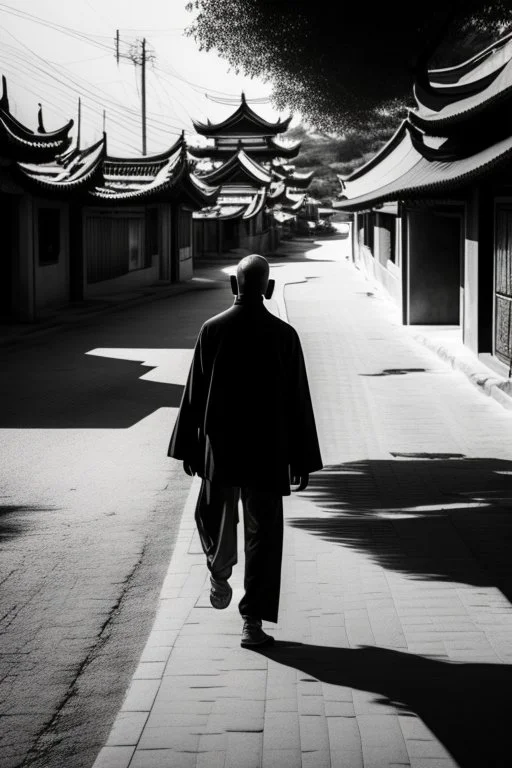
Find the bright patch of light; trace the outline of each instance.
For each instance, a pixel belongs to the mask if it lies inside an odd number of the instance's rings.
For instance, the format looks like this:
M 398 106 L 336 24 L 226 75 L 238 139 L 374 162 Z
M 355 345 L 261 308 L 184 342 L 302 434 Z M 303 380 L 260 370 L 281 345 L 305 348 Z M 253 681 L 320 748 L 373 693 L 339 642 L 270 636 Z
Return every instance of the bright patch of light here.
M 85 354 L 101 357 L 137 362 L 151 369 L 138 378 L 149 381 L 184 386 L 186 381 L 193 354 L 193 349 L 167 349 L 115 348 L 96 348 Z

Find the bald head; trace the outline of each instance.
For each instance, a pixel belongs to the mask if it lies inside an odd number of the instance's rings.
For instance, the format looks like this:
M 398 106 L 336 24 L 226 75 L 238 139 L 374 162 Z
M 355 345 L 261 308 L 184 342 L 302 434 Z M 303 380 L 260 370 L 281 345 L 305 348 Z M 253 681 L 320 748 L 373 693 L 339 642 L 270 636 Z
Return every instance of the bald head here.
M 267 290 L 269 279 L 269 265 L 266 259 L 260 255 L 253 254 L 245 257 L 240 261 L 237 267 L 237 273 L 238 291 L 240 295 L 251 296 L 263 296 Z

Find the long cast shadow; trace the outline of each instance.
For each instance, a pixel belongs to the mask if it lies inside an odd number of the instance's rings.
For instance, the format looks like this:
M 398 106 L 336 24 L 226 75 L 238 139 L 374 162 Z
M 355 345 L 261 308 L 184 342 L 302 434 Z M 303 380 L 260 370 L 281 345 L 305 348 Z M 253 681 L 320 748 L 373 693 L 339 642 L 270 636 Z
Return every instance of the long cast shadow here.
M 287 519 L 288 524 L 330 541 L 369 555 L 375 562 L 387 569 L 400 572 L 415 578 L 459 582 L 481 586 L 498 586 L 512 602 L 512 489 L 510 483 L 512 462 L 496 459 L 449 458 L 445 455 L 421 453 L 416 459 L 412 453 L 406 458 L 360 461 L 332 466 L 311 476 L 309 488 L 303 495 L 317 507 L 318 515 Z
M 294 643 L 278 642 L 273 646 L 257 652 L 279 663 L 296 669 L 322 682 L 375 693 L 379 704 L 392 705 L 403 715 L 417 714 L 462 768 L 509 768 L 512 763 L 510 736 L 512 667 L 508 665 L 447 663 L 411 654 L 375 647 L 349 649 Z
M 215 289 L 185 294 L 126 309 L 121 312 L 96 318 L 87 325 L 71 327 L 33 347 L 12 349 L 6 353 L 0 384 L 0 428 L 26 429 L 31 428 L 59 429 L 64 428 L 129 428 L 161 407 L 179 407 L 183 386 L 171 380 L 150 381 L 139 379 L 152 368 L 134 361 L 133 350 L 162 350 L 165 355 L 170 350 L 192 350 L 202 323 L 210 316 L 230 305 L 231 295 L 216 285 Z M 127 360 L 87 354 L 97 348 L 127 351 Z

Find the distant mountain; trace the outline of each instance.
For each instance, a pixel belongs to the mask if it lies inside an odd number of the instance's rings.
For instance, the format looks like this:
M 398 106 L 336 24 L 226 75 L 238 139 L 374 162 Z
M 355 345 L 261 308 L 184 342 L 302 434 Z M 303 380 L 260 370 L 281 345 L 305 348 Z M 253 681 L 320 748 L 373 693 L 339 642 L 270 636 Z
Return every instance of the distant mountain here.
M 312 196 L 319 199 L 327 205 L 340 194 L 340 186 L 337 174 L 347 175 L 371 158 L 391 136 L 398 124 L 395 116 L 392 121 L 384 118 L 378 125 L 372 126 L 363 134 L 354 132 L 341 136 L 309 130 L 303 126 L 298 126 L 287 132 L 286 138 L 303 141 L 301 150 L 297 158 L 293 161 L 298 171 L 314 171 L 314 178 L 308 190 Z

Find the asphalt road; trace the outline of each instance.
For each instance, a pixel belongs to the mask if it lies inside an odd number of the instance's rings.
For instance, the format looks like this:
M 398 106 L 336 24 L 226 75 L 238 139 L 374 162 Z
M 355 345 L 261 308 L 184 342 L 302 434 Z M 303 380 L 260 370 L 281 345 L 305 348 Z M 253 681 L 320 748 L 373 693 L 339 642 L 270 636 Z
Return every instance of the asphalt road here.
M 89 768 L 108 733 L 149 632 L 190 481 L 178 464 L 165 455 L 198 329 L 207 317 L 225 308 L 230 299 L 227 285 L 198 290 L 115 312 L 2 353 L 3 362 L 0 380 L 0 435 L 2 450 L 0 473 L 0 764 L 5 768 L 30 765 L 48 768 Z

